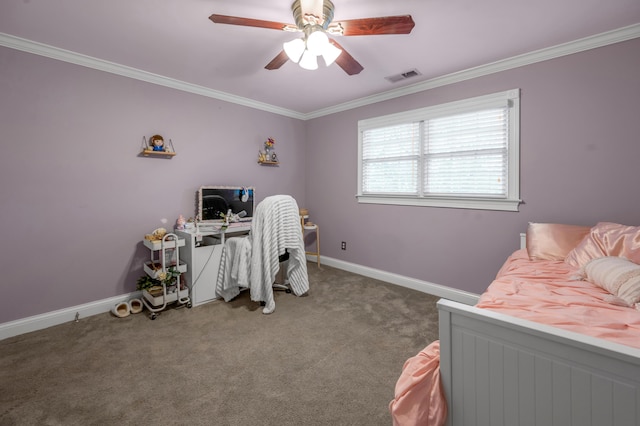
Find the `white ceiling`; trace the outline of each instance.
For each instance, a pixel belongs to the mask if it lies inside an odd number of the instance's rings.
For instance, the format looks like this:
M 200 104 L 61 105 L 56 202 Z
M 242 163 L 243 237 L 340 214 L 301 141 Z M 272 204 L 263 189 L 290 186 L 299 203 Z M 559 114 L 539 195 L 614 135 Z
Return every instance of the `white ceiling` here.
M 0 33 L 38 42 L 244 98 L 305 114 L 464 70 L 639 23 L 640 19 L 640 0 L 333 0 L 335 7 L 334 21 L 359 18 L 411 14 L 416 24 L 411 34 L 343 37 L 335 38 L 365 68 L 359 75 L 349 76 L 336 65 L 309 72 L 290 62 L 273 72 L 263 67 L 282 50 L 282 43 L 300 35 L 274 30 L 212 23 L 208 18 L 212 13 L 292 23 L 291 0 L 4 0 L 0 4 Z M 389 83 L 384 77 L 415 69 L 420 71 L 420 76 L 397 83 Z

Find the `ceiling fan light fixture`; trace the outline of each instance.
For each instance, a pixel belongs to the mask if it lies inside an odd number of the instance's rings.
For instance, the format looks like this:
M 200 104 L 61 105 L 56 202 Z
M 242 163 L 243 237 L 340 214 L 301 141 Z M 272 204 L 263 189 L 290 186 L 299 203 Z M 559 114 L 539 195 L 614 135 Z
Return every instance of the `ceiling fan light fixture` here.
M 342 52 L 343 51 L 330 43 L 327 43 L 322 53 L 322 56 L 325 62 L 326 66 L 329 66 L 334 63 L 337 58 L 339 57 Z
M 301 39 L 295 39 L 290 41 L 283 44 L 283 48 L 285 52 L 289 58 L 292 62 L 297 63 L 300 61 L 302 56 L 305 51 L 305 42 Z
M 300 67 L 301 67 L 308 70 L 316 70 L 318 67 L 317 59 L 316 55 L 312 54 L 309 50 L 305 50 L 299 62 Z
M 330 44 L 328 37 L 324 31 L 320 30 L 315 30 L 308 35 L 307 40 L 307 50 L 311 53 L 317 56 L 322 55 L 326 47 Z

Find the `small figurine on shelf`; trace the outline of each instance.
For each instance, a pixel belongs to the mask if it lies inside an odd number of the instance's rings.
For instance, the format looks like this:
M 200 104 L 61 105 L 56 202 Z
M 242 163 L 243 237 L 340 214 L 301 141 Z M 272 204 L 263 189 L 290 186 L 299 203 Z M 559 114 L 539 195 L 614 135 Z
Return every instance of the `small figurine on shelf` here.
M 183 215 L 179 215 L 179 216 L 176 223 L 178 231 L 179 230 L 184 230 L 186 221 Z
M 162 136 L 158 135 L 155 135 L 150 138 L 150 142 L 153 151 L 163 151 L 165 150 L 164 145 L 164 140 Z
M 156 134 L 149 138 L 148 143 L 145 135 L 143 138 L 143 142 L 142 151 L 140 155 L 146 157 L 152 156 L 153 157 L 160 157 L 171 158 L 176 155 L 171 138 L 167 141 L 160 135 Z

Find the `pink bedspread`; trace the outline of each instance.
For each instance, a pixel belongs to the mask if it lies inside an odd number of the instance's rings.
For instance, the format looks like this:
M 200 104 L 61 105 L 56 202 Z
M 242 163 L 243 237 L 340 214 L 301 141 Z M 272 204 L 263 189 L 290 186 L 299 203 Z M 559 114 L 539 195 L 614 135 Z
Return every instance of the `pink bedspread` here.
M 572 280 L 577 271 L 562 261 L 530 261 L 524 248 L 513 253 L 507 260 L 498 273 L 496 278 L 481 297 L 476 306 L 509 315 L 604 339 L 633 347 L 640 348 L 640 311 L 627 307 L 615 305 L 605 300 L 610 294 L 589 282 Z
M 482 295 L 476 306 L 520 318 L 541 323 L 630 346 L 640 349 L 640 311 L 624 306 L 618 306 L 605 301 L 609 293 L 589 282 L 571 279 L 579 272 L 563 261 L 529 260 L 526 249 L 520 249 L 510 256 L 499 271 L 496 278 Z M 416 356 L 408 359 L 396 384 L 395 395 L 389 406 L 395 426 L 419 425 L 438 426 L 444 424 L 446 417 L 446 403 L 440 387 L 439 362 L 439 342 L 435 341 Z
M 403 371 L 396 385 L 395 392 L 395 398 L 391 402 L 389 406 L 394 426 L 439 426 L 445 423 L 447 412 L 447 405 L 445 401 L 444 393 L 440 385 L 439 356 L 439 341 L 435 341 L 428 346 L 415 356 L 407 360 L 403 367 Z

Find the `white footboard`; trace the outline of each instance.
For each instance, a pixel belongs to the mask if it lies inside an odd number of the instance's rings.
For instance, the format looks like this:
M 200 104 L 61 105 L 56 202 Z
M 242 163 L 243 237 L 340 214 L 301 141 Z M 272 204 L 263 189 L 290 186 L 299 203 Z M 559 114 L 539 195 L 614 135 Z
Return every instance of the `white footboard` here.
M 640 425 L 640 350 L 458 303 L 442 299 L 438 302 L 441 352 L 441 374 L 449 409 L 448 426 L 466 425 L 508 426 L 519 425 L 559 425 L 563 426 Z

